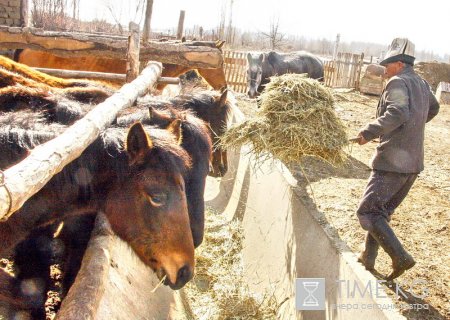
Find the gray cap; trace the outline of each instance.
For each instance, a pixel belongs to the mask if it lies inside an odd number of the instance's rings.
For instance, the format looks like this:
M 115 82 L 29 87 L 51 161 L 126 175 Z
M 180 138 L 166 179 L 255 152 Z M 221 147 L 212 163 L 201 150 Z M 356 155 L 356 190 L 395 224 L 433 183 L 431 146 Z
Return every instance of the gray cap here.
M 400 61 L 408 64 L 413 65 L 415 59 L 414 55 L 415 45 L 410 41 L 406 38 L 395 38 L 390 45 L 386 54 L 384 58 L 380 63 L 380 65 L 385 66 L 389 63 Z

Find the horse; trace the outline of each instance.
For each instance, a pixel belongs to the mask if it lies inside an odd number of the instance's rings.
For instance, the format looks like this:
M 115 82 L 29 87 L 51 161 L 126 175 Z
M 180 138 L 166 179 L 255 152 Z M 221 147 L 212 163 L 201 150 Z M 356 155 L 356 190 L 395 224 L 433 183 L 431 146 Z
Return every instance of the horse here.
M 141 105 L 136 108 L 139 110 L 132 110 L 133 113 L 119 116 L 117 120 L 117 126 L 127 126 L 131 123 L 138 121 L 144 124 L 168 129 L 175 123 L 180 122 L 180 128 L 181 146 L 188 153 L 192 160 L 192 167 L 186 172 L 185 179 L 186 195 L 191 228 L 194 242 L 195 249 L 203 242 L 204 228 L 204 194 L 206 182 L 206 176 L 208 175 L 211 161 L 212 149 L 212 144 L 208 127 L 204 121 L 196 117 L 191 110 L 186 110 L 178 109 L 162 101 L 154 101 L 151 106 Z
M 190 166 L 190 160 L 186 151 L 179 146 L 178 139 L 174 135 L 178 130 L 170 131 L 153 128 L 144 128 L 141 123 L 134 123 L 126 133 L 124 128 L 109 128 L 85 150 L 81 156 L 69 164 L 49 181 L 37 194 L 32 197 L 13 215 L 5 222 L 0 223 L 0 239 L 2 243 L 0 254 L 6 254 L 35 229 L 78 214 L 104 212 L 108 219 L 114 232 L 128 243 L 142 261 L 154 270 L 160 279 L 165 278 L 164 283 L 175 290 L 181 288 L 192 278 L 194 265 L 194 247 L 189 222 L 183 176 Z M 0 163 L 4 169 L 6 164 L 13 165 L 25 157 L 29 149 L 56 136 L 48 132 L 11 127 L 4 124 L 0 130 Z M 25 309 L 33 307 L 24 293 L 12 291 L 16 284 L 14 279 L 4 272 L 0 272 L 0 300 L 9 302 L 15 306 Z M 39 125 L 29 126 L 37 129 Z
M 63 69 L 102 72 L 126 74 L 126 60 L 120 59 L 113 59 L 101 57 L 88 56 L 75 58 L 67 58 L 54 55 L 48 52 L 29 49 L 20 49 L 15 52 L 14 60 L 20 63 L 33 67 Z M 197 71 L 214 90 L 218 90 L 227 85 L 224 71 L 222 67 L 212 69 L 202 68 L 198 68 Z M 177 77 L 192 69 L 192 67 L 164 63 L 161 77 Z M 157 85 L 157 90 L 162 90 L 166 85 L 161 83 Z
M 247 74 L 248 94 L 250 98 L 254 98 L 261 93 L 265 86 L 269 81 L 269 77 L 277 75 L 282 75 L 288 73 L 306 73 L 308 77 L 319 80 L 323 80 L 324 74 L 323 63 L 319 58 L 312 54 L 304 51 L 288 53 L 279 53 L 272 51 L 270 52 L 257 55 L 250 53 L 247 54 L 248 65 Z

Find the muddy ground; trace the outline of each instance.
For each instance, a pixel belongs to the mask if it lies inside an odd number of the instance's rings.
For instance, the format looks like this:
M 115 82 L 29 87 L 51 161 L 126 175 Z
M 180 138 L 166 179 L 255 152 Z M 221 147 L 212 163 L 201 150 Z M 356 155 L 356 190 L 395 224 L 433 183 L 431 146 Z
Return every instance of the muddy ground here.
M 398 299 L 393 290 L 386 286 L 386 290 L 394 300 L 404 316 L 413 320 L 450 319 L 450 161 L 450 143 L 448 139 L 450 128 L 450 105 L 442 105 L 439 115 L 426 126 L 425 153 L 425 169 L 415 183 L 408 196 L 395 213 L 391 225 L 406 248 L 414 257 L 417 263 L 415 267 L 396 280 L 406 297 L 400 293 Z M 334 168 L 327 164 L 311 158 L 304 159 L 301 164 L 288 165 L 298 180 L 298 186 L 305 196 L 304 200 L 310 209 L 323 212 L 335 235 L 347 243 L 351 250 L 357 254 L 361 250 L 365 234 L 359 224 L 355 212 L 370 174 L 369 163 L 376 147 L 376 141 L 362 146 L 357 145 L 349 146 L 347 151 L 349 158 L 343 167 Z M 350 90 L 334 90 L 336 101 L 335 106 L 338 115 L 346 125 L 350 137 L 355 136 L 366 123 L 374 119 L 378 97 L 366 96 Z M 256 113 L 256 102 L 243 95 L 237 95 L 238 106 L 249 117 Z M 376 266 L 377 271 L 382 274 L 389 273 L 391 261 L 388 255 L 381 249 Z M 428 305 L 428 310 L 417 311 L 404 308 L 410 304 Z M 427 297 L 423 299 L 414 297 L 424 295 L 422 290 L 428 290 Z

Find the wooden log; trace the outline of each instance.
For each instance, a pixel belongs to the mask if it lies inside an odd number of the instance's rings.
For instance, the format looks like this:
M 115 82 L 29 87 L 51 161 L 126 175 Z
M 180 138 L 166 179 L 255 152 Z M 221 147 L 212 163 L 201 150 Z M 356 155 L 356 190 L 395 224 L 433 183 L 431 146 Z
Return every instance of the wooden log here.
M 122 36 L 95 34 L 62 32 L 44 31 L 41 29 L 0 26 L 0 43 L 1 47 L 13 49 L 26 48 L 30 48 L 43 51 L 51 51 L 51 53 L 60 56 L 67 57 L 88 56 L 92 55 L 100 57 L 119 59 L 124 59 L 126 55 L 127 45 L 127 38 Z M 142 43 L 140 49 L 140 61 L 147 61 L 152 60 L 164 63 L 174 64 L 196 68 L 212 68 L 214 69 L 222 67 L 223 62 L 222 55 L 219 49 L 206 46 L 192 46 L 181 43 L 165 42 L 159 42 L 154 41 L 146 43 Z
M 21 208 L 25 201 L 38 192 L 55 174 L 59 172 L 69 163 L 81 155 L 84 150 L 99 136 L 100 132 L 108 127 L 115 119 L 119 111 L 132 105 L 138 97 L 144 95 L 151 86 L 156 82 L 162 71 L 162 64 L 158 62 L 150 62 L 138 78 L 131 83 L 126 84 L 116 93 L 97 106 L 82 119 L 77 122 L 56 138 L 38 146 L 32 150 L 27 158 L 3 172 L 4 180 L 0 185 L 0 220 L 5 220 L 16 211 Z
M 153 5 L 153 0 L 147 0 L 145 17 L 143 31 L 143 42 L 147 42 L 150 40 L 151 26 L 152 9 Z
M 139 72 L 139 58 L 140 42 L 140 38 L 139 25 L 133 22 L 129 22 L 129 27 L 130 33 L 128 43 L 127 57 L 126 70 L 127 70 L 126 77 L 126 82 L 130 82 L 134 80 L 138 76 Z

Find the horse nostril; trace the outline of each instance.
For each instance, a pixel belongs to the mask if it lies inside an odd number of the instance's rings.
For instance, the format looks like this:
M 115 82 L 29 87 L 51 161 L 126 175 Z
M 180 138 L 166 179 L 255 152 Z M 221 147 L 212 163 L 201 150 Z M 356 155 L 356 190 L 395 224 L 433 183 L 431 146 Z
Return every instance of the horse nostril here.
M 186 265 L 179 269 L 177 276 L 177 283 L 184 284 L 188 282 L 192 277 L 192 273 L 190 268 L 188 268 L 190 267 Z

